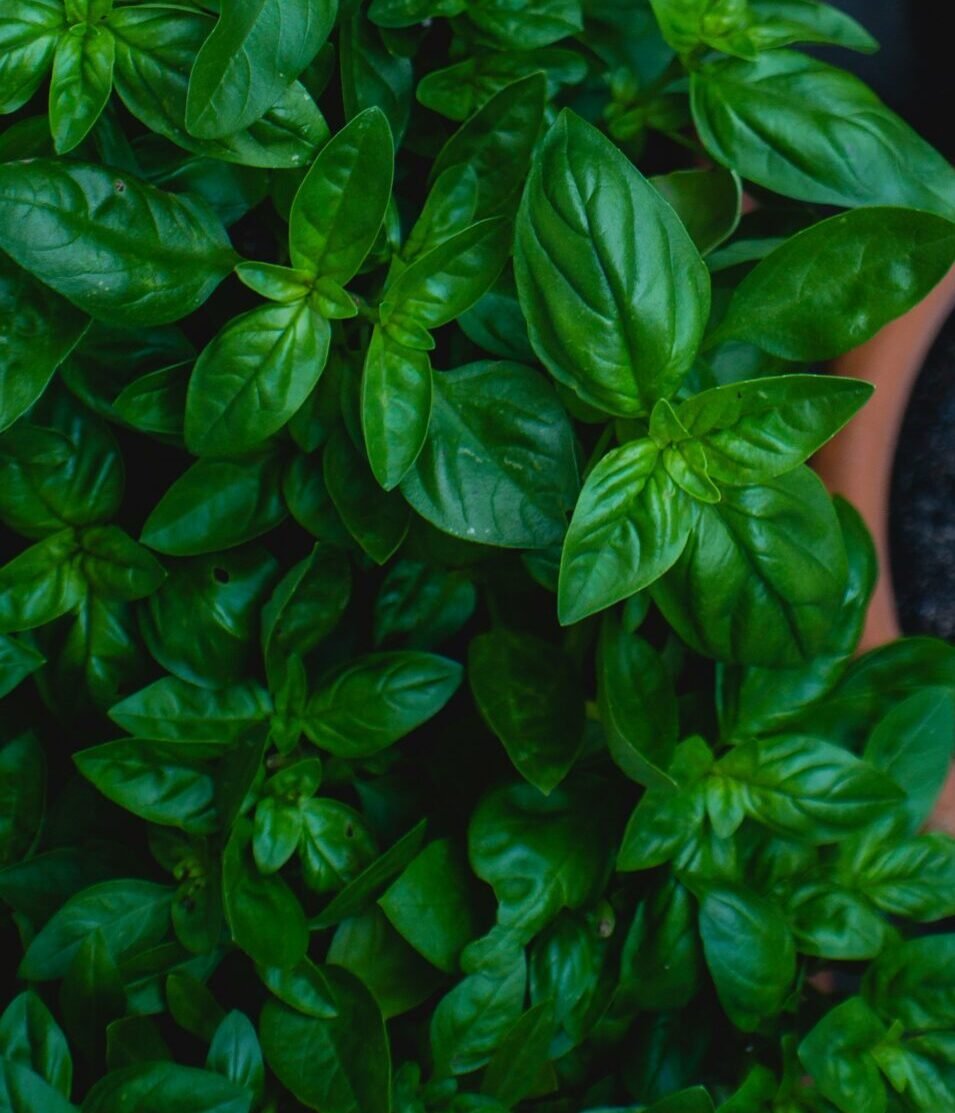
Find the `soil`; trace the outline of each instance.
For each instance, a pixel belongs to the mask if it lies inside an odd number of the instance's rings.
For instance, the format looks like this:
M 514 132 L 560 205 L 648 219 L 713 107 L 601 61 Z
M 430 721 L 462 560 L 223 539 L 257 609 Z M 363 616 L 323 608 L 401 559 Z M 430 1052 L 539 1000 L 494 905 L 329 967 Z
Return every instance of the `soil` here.
M 929 634 L 948 639 L 955 639 L 955 314 L 951 314 L 940 333 L 917 380 L 903 424 L 895 462 L 891 498 L 891 562 L 901 624 L 905 634 Z

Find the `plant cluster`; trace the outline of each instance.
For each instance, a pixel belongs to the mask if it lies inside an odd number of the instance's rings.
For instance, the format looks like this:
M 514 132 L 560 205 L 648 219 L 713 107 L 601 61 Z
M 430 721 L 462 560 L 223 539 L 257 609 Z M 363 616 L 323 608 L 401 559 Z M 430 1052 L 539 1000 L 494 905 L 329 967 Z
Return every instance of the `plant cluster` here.
M 817 370 L 922 299 L 955 259 L 955 171 L 856 78 L 800 49 L 807 43 L 873 50 L 868 33 L 836 9 L 812 0 L 349 0 L 14 0 L 0 19 L 0 193 L 0 519 L 11 557 L 0 569 L 0 879 L 7 971 L 20 982 L 0 1020 L 0 1111 L 34 1113 L 352 1113 L 938 1113 L 955 1108 L 955 936 L 921 928 L 955 912 L 955 841 L 923 829 L 947 772 L 955 729 L 955 649 L 920 637 L 854 656 L 877 566 L 858 513 L 827 493 L 806 462 L 866 401 L 870 388 Z

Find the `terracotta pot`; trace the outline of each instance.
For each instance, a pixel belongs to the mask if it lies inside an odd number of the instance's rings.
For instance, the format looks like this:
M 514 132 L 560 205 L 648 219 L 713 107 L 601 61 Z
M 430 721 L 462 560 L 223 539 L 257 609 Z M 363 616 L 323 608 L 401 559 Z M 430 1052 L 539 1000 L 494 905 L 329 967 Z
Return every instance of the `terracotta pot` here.
M 892 474 L 899 434 L 914 384 L 932 346 L 948 316 L 955 310 L 955 267 L 935 290 L 909 313 L 888 325 L 868 342 L 837 360 L 832 367 L 835 373 L 871 381 L 877 387 L 874 396 L 858 416 L 816 456 L 814 463 L 829 489 L 844 496 L 857 507 L 873 535 L 879 558 L 880 573 L 859 649 L 867 650 L 899 637 L 901 633 L 892 581 L 889 541 L 889 519 Z M 950 776 L 930 825 L 955 833 L 955 776 Z

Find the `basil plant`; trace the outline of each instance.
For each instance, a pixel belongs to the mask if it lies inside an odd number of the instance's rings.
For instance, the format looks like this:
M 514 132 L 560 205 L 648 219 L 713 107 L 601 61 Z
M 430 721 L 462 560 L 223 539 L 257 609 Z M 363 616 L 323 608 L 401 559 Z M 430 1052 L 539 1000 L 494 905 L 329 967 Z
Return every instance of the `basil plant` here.
M 877 570 L 872 542 L 855 509 L 827 492 L 807 462 L 868 401 L 868 384 L 827 374 L 824 362 L 860 344 L 925 297 L 955 261 L 955 170 L 848 71 L 817 59 L 814 45 L 874 51 L 869 33 L 834 6 L 803 0 L 8 0 L 0 19 L 0 517 L 0 899 L 8 993 L 0 1017 L 0 1112 L 42 1113 L 938 1113 L 955 1108 L 955 912 L 955 841 L 926 827 L 947 772 L 955 735 L 955 648 L 922 636 L 856 654 Z

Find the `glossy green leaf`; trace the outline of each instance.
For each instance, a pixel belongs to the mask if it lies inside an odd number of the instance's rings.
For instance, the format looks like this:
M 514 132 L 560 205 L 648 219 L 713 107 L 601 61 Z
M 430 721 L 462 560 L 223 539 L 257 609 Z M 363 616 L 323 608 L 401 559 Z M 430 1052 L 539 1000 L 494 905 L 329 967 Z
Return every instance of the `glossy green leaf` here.
M 620 769 L 633 780 L 646 784 L 673 783 L 667 773 L 678 738 L 678 708 L 673 682 L 661 657 L 645 640 L 624 630 L 614 615 L 608 613 L 602 623 L 597 668 L 598 704 L 611 756 Z
M 110 709 L 110 718 L 124 729 L 139 737 L 159 741 L 182 741 L 227 744 L 249 733 L 265 721 L 271 710 L 271 704 L 267 694 L 254 680 L 218 689 L 200 687 L 173 677 L 166 677 L 127 697 Z
M 719 337 L 748 341 L 781 358 L 797 361 L 829 359 L 862 344 L 888 323 L 919 303 L 947 272 L 955 259 L 955 226 L 947 219 L 908 209 L 872 207 L 841 214 L 814 225 L 786 241 L 757 265 L 737 288 L 718 332 Z
M 206 1064 L 207 1069 L 221 1074 L 237 1085 L 251 1092 L 256 1098 L 260 1098 L 264 1088 L 265 1076 L 262 1054 L 255 1029 L 247 1016 L 237 1010 L 232 1010 L 225 1016 L 215 1032 L 209 1048 Z
M 62 977 L 85 939 L 94 931 L 100 931 L 106 944 L 118 959 L 158 944 L 168 933 L 171 889 L 151 882 L 130 879 L 106 881 L 82 890 L 66 902 L 46 924 L 29 946 L 19 968 L 19 975 L 28 980 L 43 981 Z
M 595 782 L 585 781 L 577 783 L 568 782 L 545 797 L 531 785 L 521 783 L 494 790 L 481 801 L 471 819 L 468 836 L 469 856 L 473 872 L 493 887 L 499 904 L 498 923 L 526 941 L 564 908 L 578 908 L 589 903 L 600 889 L 609 866 L 603 827 L 614 818 L 605 803 L 599 812 L 594 810 L 601 786 Z
M 353 974 L 332 966 L 315 969 L 336 1015 L 326 1018 L 305 1015 L 273 1000 L 266 1003 L 260 1019 L 260 1037 L 267 1062 L 284 1085 L 308 1108 L 333 1113 L 389 1113 L 391 1067 L 387 1039 L 380 1011 L 371 994 Z
M 293 265 L 316 275 L 344 284 L 356 273 L 377 236 L 390 195 L 394 156 L 389 126 L 383 113 L 375 107 L 358 115 L 322 149 L 296 194 L 289 219 L 289 238 Z M 360 195 L 354 188 L 359 181 L 364 186 Z
M 710 170 L 683 170 L 653 177 L 648 180 L 677 213 L 701 255 L 707 255 L 731 236 L 739 224 L 741 212 L 741 184 L 736 174 L 720 169 Z
M 45 78 L 51 64 L 58 42 L 66 28 L 63 4 L 58 0 L 27 0 L 5 14 L 0 24 L 0 113 L 7 114 L 15 111 L 30 100 Z
M 86 318 L 67 302 L 15 264 L 4 255 L 0 255 L 0 312 L 5 322 L 4 346 L 0 363 L 0 431 L 4 430 L 25 413 L 42 393 L 54 372 L 83 336 L 87 326 Z
M 553 790 L 569 772 L 584 743 L 584 695 L 570 660 L 556 648 L 536 637 L 500 629 L 474 638 L 469 648 L 468 675 L 475 701 L 486 723 L 502 742 L 514 766 L 528 782 L 546 794 Z
M 674 392 L 693 362 L 709 313 L 709 277 L 694 245 L 673 209 L 612 144 L 578 117 L 564 111 L 546 138 L 525 190 L 516 236 L 515 260 L 518 289 L 535 352 L 558 381 L 572 388 L 584 401 L 615 414 L 630 416 L 648 412 L 657 398 Z M 590 340 L 595 332 L 603 338 L 598 349 Z
M 660 450 L 651 438 L 641 438 L 608 453 L 587 477 L 563 545 L 558 598 L 560 621 L 567 626 L 630 596 L 655 582 L 678 560 L 697 521 L 698 504 L 678 489 L 660 462 Z
M 703 444 L 709 476 L 717 482 L 734 486 L 763 482 L 791 471 L 810 457 L 845 424 L 872 395 L 872 385 L 848 378 L 793 374 L 745 381 L 715 388 L 693 396 L 680 406 L 677 413 L 686 430 Z
M 781 1010 L 792 986 L 796 970 L 795 955 L 791 933 L 781 912 L 769 901 L 737 887 L 723 886 L 707 886 L 700 903 L 700 929 L 706 962 L 715 983 L 720 1002 L 734 1024 L 745 1031 L 754 1030 L 763 1018 L 774 1016 Z
M 306 300 L 285 304 L 261 306 L 232 320 L 201 353 L 190 379 L 186 404 L 185 435 L 189 450 L 200 456 L 237 456 L 252 449 L 281 429 L 302 405 L 315 386 L 325 366 L 331 334 L 328 322 Z
M 367 352 L 362 378 L 362 425 L 369 462 L 377 480 L 385 490 L 391 490 L 398 485 L 417 459 L 427 437 L 432 405 L 432 373 L 430 359 L 426 352 L 405 347 L 391 339 L 387 332 L 377 327 Z
M 573 455 L 573 434 L 566 413 L 553 392 L 539 375 L 518 364 L 483 362 L 434 376 L 434 400 L 428 438 L 400 489 L 417 512 L 441 530 L 466 540 L 502 546 L 544 548 L 563 536 L 566 510 L 572 503 L 577 490 L 577 470 Z
M 872 205 L 901 205 L 950 217 L 955 205 L 955 172 L 941 156 L 883 104 L 857 77 L 800 53 L 782 50 L 763 54 L 755 63 L 727 58 L 706 63 L 691 79 L 694 122 L 709 153 L 718 161 L 767 189 L 801 200 L 841 206 Z
M 436 655 L 412 651 L 395 651 L 370 654 L 337 671 L 312 696 L 307 707 L 305 729 L 309 738 L 321 748 L 341 757 L 361 757 L 377 753 L 421 725 L 440 711 L 458 688 L 462 678 L 462 667 L 452 660 Z
M 63 530 L 31 546 L 0 568 L 0 634 L 30 629 L 50 622 L 76 608 L 85 596 L 86 583 L 78 565 L 76 539 L 71 530 Z
M 216 829 L 217 819 L 214 802 L 215 786 L 205 761 L 215 747 L 131 739 L 112 742 L 85 749 L 73 756 L 81 773 L 108 798 L 149 822 L 178 827 L 195 834 L 207 834 Z
M 17 263 L 91 316 L 128 326 L 159 324 L 174 320 L 200 307 L 232 267 L 236 259 L 223 228 L 204 203 L 193 198 L 168 194 L 131 176 L 84 163 L 35 160 L 25 163 L 0 165 L 0 197 L 3 201 L 0 223 L 0 245 Z
M 890 778 L 843 749 L 818 739 L 796 735 L 778 735 L 770 738 L 739 744 L 717 763 L 714 773 L 717 778 L 729 778 L 729 791 L 737 796 L 744 811 L 770 828 L 815 842 L 837 842 L 848 832 L 876 820 L 901 797 L 902 791 Z
M 17 1063 L 33 1071 L 65 1097 L 69 1097 L 72 1084 L 73 1065 L 68 1045 L 62 1031 L 39 996 L 29 990 L 21 993 L 8 1004 L 0 1018 L 0 1053 L 5 1061 Z
M 220 1075 L 210 1071 L 164 1062 L 134 1065 L 108 1074 L 98 1082 L 88 1094 L 83 1106 L 84 1113 L 161 1113 L 173 1107 L 186 1113 L 250 1113 L 252 1095 Z
M 799 469 L 764 485 L 724 489 L 721 503 L 701 506 L 689 543 L 665 577 L 653 584 L 652 595 L 668 621 L 688 644 L 723 661 L 786 667 L 808 660 L 823 647 L 845 589 L 847 573 L 845 548 L 832 505 L 819 480 L 806 469 Z
M 299 82 L 292 82 L 282 90 L 263 117 L 246 129 L 217 139 L 197 139 L 186 128 L 189 79 L 196 57 L 215 25 L 213 17 L 195 7 L 152 4 L 116 8 L 108 20 L 116 40 L 115 87 L 128 110 L 150 129 L 188 151 L 248 166 L 267 167 L 303 167 L 328 137 L 328 127 L 313 100 Z
M 377 901 L 390 922 L 414 949 L 440 970 L 455 974 L 461 950 L 478 935 L 478 919 L 465 857 L 451 841 L 446 839 L 431 843 L 414 858 Z
M 50 91 L 50 122 L 57 153 L 62 154 L 71 150 L 82 141 L 96 122 L 112 90 L 112 77 L 115 54 L 115 41 L 109 29 L 96 23 L 84 22 L 73 25 L 60 39 L 54 55 Z
M 224 6 L 215 27 L 198 54 L 190 76 L 185 116 L 187 128 L 193 135 L 207 139 L 229 136 L 253 123 L 271 107 L 316 54 L 333 27 L 337 6 L 334 0 L 270 0 L 254 6 Z
M 201 460 L 194 464 L 173 483 L 147 518 L 141 537 L 143 543 L 159 552 L 174 556 L 193 556 L 234 547 L 263 534 L 278 524 L 286 516 L 279 489 L 281 462 L 273 452 L 265 451 L 237 459 Z
M 251 825 L 245 820 L 235 826 L 224 851 L 222 882 L 224 910 L 229 929 L 236 944 L 257 963 L 283 968 L 294 966 L 304 956 L 308 941 L 307 927 L 301 905 L 294 893 L 283 880 L 275 876 L 261 876 L 250 854 Z

